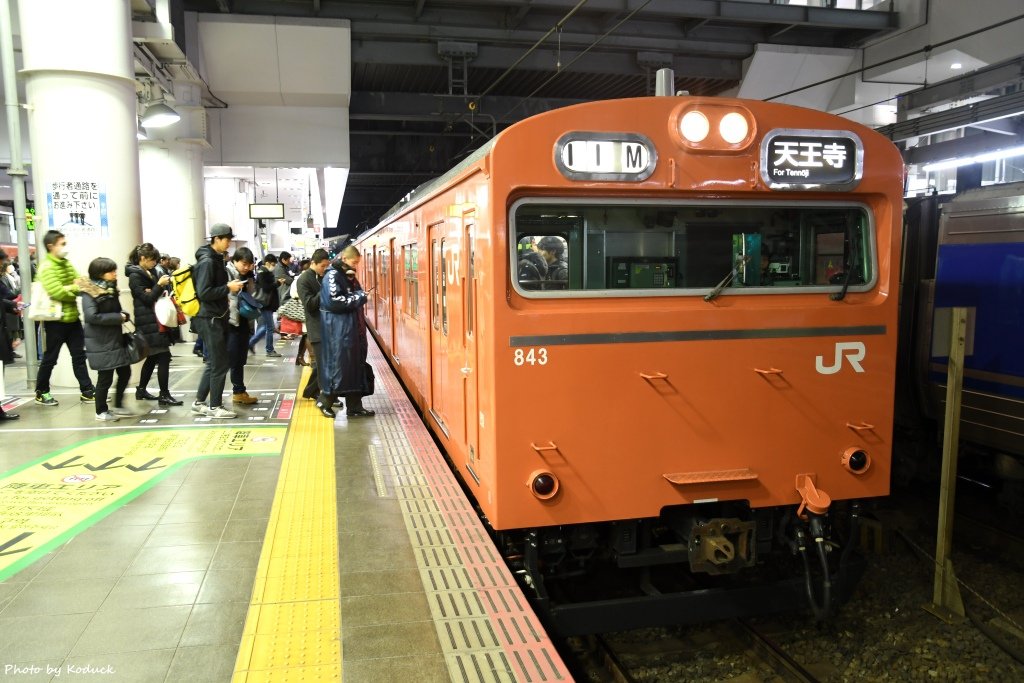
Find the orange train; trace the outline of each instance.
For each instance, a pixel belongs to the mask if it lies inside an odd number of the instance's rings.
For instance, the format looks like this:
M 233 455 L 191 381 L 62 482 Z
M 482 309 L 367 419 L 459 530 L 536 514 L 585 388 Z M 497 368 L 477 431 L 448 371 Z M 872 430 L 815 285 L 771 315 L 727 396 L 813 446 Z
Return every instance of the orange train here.
M 371 329 L 521 575 L 540 599 L 549 601 L 560 579 L 593 575 L 602 566 L 676 572 L 700 589 L 652 611 L 650 590 L 613 610 L 616 627 L 723 615 L 720 596 L 776 557 L 798 557 L 790 586 L 746 594 L 742 602 L 769 610 L 804 602 L 822 617 L 836 597 L 831 580 L 849 551 L 833 552 L 852 532 L 860 500 L 889 493 L 904 164 L 895 146 L 874 131 L 833 115 L 780 104 L 722 98 L 652 97 L 581 104 L 532 117 L 508 128 L 443 176 L 416 189 L 355 243 L 363 255 L 361 280 L 372 293 L 366 312 Z M 591 611 L 566 608 L 557 624 L 565 633 L 590 629 L 600 622 Z

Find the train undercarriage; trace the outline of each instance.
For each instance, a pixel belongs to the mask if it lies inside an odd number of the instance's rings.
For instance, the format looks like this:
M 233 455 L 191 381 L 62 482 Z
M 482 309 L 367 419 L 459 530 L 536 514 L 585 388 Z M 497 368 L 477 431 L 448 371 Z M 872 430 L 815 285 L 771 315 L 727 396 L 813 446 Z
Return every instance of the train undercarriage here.
M 497 534 L 497 543 L 524 589 L 533 599 L 553 630 L 564 636 L 713 620 L 795 610 L 810 610 L 816 619 L 825 620 L 850 596 L 864 570 L 864 560 L 855 549 L 862 506 L 855 503 L 835 503 L 826 514 L 797 516 L 797 507 L 752 510 L 740 503 L 716 503 L 669 507 L 657 518 L 519 530 Z

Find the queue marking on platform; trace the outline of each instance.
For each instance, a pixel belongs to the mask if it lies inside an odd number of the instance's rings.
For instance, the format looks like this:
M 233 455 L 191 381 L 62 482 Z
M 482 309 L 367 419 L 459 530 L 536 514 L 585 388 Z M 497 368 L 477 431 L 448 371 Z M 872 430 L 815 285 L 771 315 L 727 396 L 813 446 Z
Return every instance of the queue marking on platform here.
M 9 578 L 58 546 L 138 496 L 175 471 L 181 464 L 198 458 L 271 456 L 280 454 L 286 431 L 286 426 L 239 426 L 173 430 L 167 429 L 141 430 L 102 436 L 75 444 L 1 474 L 0 475 L 0 581 Z

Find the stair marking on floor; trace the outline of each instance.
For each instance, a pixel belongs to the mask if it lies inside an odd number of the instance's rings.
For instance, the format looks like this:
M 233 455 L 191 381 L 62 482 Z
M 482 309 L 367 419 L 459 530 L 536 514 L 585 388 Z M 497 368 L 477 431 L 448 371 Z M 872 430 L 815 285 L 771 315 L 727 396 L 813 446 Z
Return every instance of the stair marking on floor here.
M 310 400 L 295 403 L 284 452 L 282 464 L 232 682 L 247 683 L 297 680 L 342 681 L 340 595 L 335 465 L 334 422 L 323 418 Z M 299 386 L 306 382 L 309 371 L 305 368 Z
M 184 429 L 147 429 L 108 435 L 77 443 L 0 474 L 0 581 L 9 578 L 50 551 L 143 493 L 177 470 L 183 464 L 200 458 L 225 457 L 276 456 L 280 453 L 286 430 L 284 426 L 218 427 Z

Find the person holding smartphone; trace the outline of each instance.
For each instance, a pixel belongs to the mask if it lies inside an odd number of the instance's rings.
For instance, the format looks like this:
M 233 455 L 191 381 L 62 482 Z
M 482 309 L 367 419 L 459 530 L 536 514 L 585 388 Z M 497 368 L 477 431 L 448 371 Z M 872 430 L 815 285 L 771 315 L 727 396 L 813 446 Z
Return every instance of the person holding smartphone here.
M 14 296 L 4 283 L 0 280 L 0 360 L 4 368 L 15 360 L 11 337 L 8 328 L 8 314 L 15 314 L 26 306 L 15 303 Z M 19 418 L 18 414 L 5 412 L 0 404 L 0 422 L 15 420 Z M 7 254 L 0 249 L 0 267 L 6 266 Z

